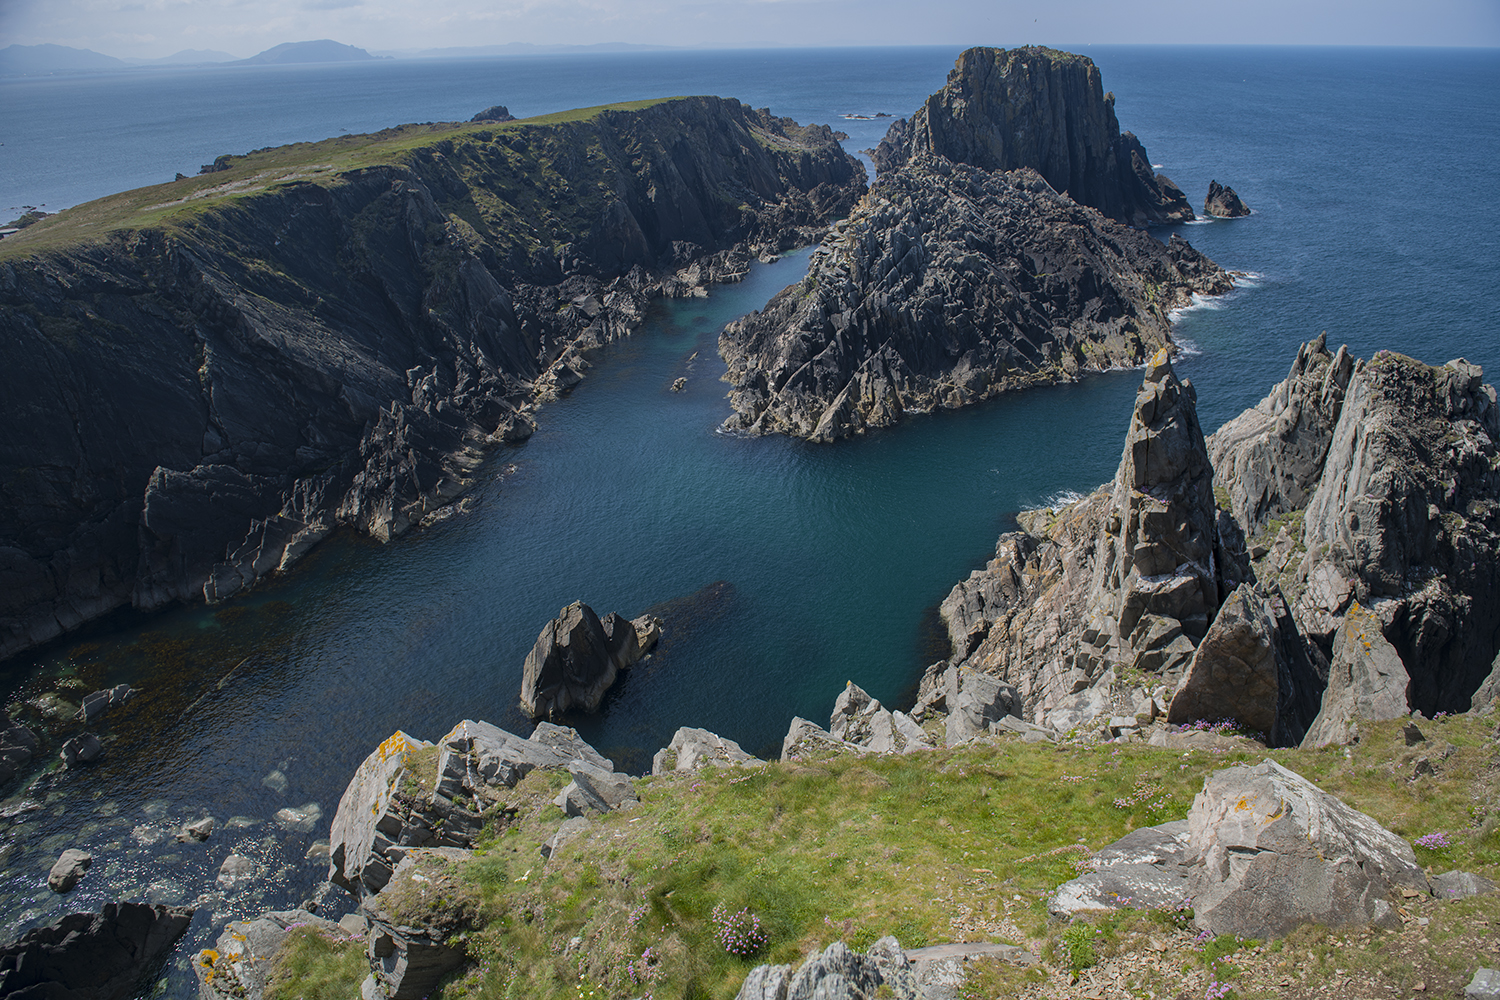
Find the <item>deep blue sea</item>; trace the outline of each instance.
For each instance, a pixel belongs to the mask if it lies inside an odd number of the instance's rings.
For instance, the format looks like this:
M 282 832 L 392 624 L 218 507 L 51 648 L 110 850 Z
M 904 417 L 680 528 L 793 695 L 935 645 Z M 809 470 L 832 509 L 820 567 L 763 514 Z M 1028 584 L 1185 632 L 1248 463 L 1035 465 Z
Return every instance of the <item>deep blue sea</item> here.
M 473 494 L 473 508 L 386 546 L 348 535 L 333 537 L 287 575 L 230 604 L 116 618 L 0 669 L 5 701 L 129 681 L 143 693 L 108 733 L 106 757 L 93 771 L 62 779 L 35 810 L 1 821 L 0 935 L 120 896 L 191 902 L 212 891 L 217 866 L 232 849 L 264 861 L 268 877 L 254 895 L 204 901 L 166 976 L 165 996 L 193 996 L 186 960 L 228 918 L 296 902 L 323 876 L 326 863 L 303 856 L 326 831 L 344 784 L 361 758 L 396 728 L 433 740 L 466 716 L 528 731 L 515 706 L 523 658 L 545 622 L 573 599 L 629 615 L 725 583 L 693 603 L 661 652 L 626 675 L 598 715 L 575 724 L 621 767 L 641 771 L 679 725 L 703 726 L 773 755 L 793 714 L 823 720 L 846 678 L 903 707 L 923 667 L 946 653 L 933 639 L 934 608 L 955 582 L 982 564 L 1017 510 L 1098 485 L 1114 473 L 1139 373 L 1119 371 L 926 418 L 830 447 L 716 434 L 728 410 L 715 348 L 718 329 L 799 277 L 806 254 L 793 254 L 704 299 L 661 303 L 643 330 L 603 352 L 573 395 L 543 408 L 535 438 L 495 454 Z M 1199 207 L 1211 178 L 1234 187 L 1256 214 L 1172 228 L 1224 266 L 1247 274 L 1236 292 L 1182 313 L 1177 330 L 1206 431 L 1257 401 L 1288 369 L 1298 344 L 1322 331 L 1363 357 L 1385 347 L 1437 364 L 1460 355 L 1500 372 L 1500 237 L 1486 209 L 1500 154 L 1500 52 L 1463 50 L 1089 47 L 1126 127 Z M 45 203 L 49 210 L 189 172 L 220 154 L 415 121 L 463 119 L 496 102 L 523 116 L 626 99 L 709 92 L 847 130 L 851 151 L 874 145 L 890 120 L 844 120 L 843 114 L 908 114 L 944 80 L 957 48 L 672 53 L 133 72 L 0 81 L 0 211 Z M 69 845 L 92 850 L 96 867 L 65 902 L 45 889 L 46 868 Z M 205 845 L 148 842 L 158 834 L 209 813 L 222 827 Z M 312 834 L 284 831 L 270 818 L 279 808 L 311 803 L 323 811 Z M 274 770 L 287 778 L 284 792 L 261 781 Z

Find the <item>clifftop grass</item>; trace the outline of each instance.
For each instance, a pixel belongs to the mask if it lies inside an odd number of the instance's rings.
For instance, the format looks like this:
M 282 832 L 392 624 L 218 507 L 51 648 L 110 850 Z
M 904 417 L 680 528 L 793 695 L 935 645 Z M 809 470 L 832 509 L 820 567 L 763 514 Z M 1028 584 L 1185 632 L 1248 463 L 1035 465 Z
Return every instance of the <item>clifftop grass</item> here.
M 1315 927 L 1269 947 L 1228 940 L 1204 947 L 1173 914 L 1124 911 L 1068 928 L 1048 918 L 1044 900 L 1089 854 L 1135 828 L 1184 817 L 1209 771 L 1274 758 L 1409 839 L 1444 830 L 1452 846 L 1417 854 L 1434 872 L 1460 868 L 1500 877 L 1500 764 L 1491 719 L 1456 718 L 1421 724 L 1430 742 L 1406 749 L 1397 723 L 1362 724 L 1363 741 L 1350 750 L 1266 750 L 1243 740 L 1211 750 L 1163 750 L 1140 744 L 1025 744 L 1011 740 L 899 757 L 867 756 L 643 779 L 639 807 L 605 817 L 547 861 L 536 851 L 562 818 L 549 801 L 564 776 L 534 773 L 511 794 L 521 808 L 518 822 L 493 836 L 459 873 L 481 898 L 481 919 L 462 941 L 473 963 L 446 984 L 442 997 L 733 997 L 748 970 L 761 962 L 799 963 L 807 952 L 840 939 L 859 949 L 892 933 L 908 948 L 950 941 L 996 940 L 1028 946 L 1046 960 L 1037 968 L 997 964 L 973 967 L 967 997 L 1020 996 L 1115 963 L 1125 971 L 1139 952 L 1167 970 L 1134 973 L 1138 996 L 1201 995 L 1208 976 L 1235 981 L 1236 997 L 1293 995 L 1310 970 L 1359 969 L 1378 979 L 1392 954 L 1390 985 L 1466 977 L 1482 957 L 1467 936 L 1475 920 L 1500 918 L 1500 899 L 1410 902 L 1413 934 L 1339 935 L 1344 949 Z M 744 907 L 759 917 L 768 938 L 764 950 L 744 958 L 727 953 L 716 935 L 715 908 L 732 914 Z M 1437 773 L 1411 780 L 1418 755 L 1435 762 Z M 1430 927 L 1414 922 L 1420 911 L 1433 914 Z
M 0 242 L 0 261 L 96 241 L 114 232 L 176 227 L 209 210 L 293 184 L 308 183 L 331 186 L 351 172 L 386 166 L 411 166 L 414 156 L 431 152 L 446 143 L 449 150 L 461 146 L 494 146 L 521 132 L 595 121 L 605 111 L 637 111 L 684 98 L 676 97 L 613 104 L 568 111 L 509 122 L 405 124 L 377 132 L 273 147 L 230 157 L 228 169 L 118 193 L 53 214 Z

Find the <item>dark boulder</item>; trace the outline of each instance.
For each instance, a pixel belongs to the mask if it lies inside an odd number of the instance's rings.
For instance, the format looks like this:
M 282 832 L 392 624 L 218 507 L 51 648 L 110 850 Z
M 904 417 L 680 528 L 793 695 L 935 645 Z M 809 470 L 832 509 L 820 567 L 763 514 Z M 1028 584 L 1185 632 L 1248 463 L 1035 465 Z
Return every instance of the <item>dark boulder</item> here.
M 0 996 L 36 1000 L 118 1000 L 133 995 L 142 973 L 186 931 L 194 911 L 190 908 L 175 908 L 131 902 L 107 903 L 99 913 L 73 913 L 50 925 L 30 930 L 13 943 L 0 949 Z
M 506 122 L 516 120 L 505 105 L 494 105 L 478 113 L 469 120 L 472 122 Z
M 1216 181 L 1211 181 L 1204 204 L 1204 215 L 1228 218 L 1242 217 L 1250 214 L 1250 210 L 1239 197 L 1232 188 L 1222 186 Z
M 34 758 L 39 746 L 39 740 L 31 730 L 13 720 L 6 714 L 0 712 L 0 785 L 6 783 Z
M 570 710 L 594 712 L 621 669 L 628 668 L 644 655 L 642 638 L 654 638 L 655 620 L 646 615 L 633 623 L 612 612 L 603 623 L 587 604 L 578 601 L 568 606 L 543 629 L 524 664 L 520 706 L 534 718 L 555 718 Z

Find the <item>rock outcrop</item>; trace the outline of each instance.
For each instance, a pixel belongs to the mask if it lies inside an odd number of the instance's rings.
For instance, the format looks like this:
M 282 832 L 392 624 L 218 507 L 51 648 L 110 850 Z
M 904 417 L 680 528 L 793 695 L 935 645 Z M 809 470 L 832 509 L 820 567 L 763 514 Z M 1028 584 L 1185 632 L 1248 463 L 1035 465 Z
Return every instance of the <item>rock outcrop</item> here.
M 136 995 L 137 981 L 148 965 L 169 949 L 187 929 L 194 910 L 130 902 L 106 903 L 98 913 L 70 913 L 55 923 L 28 931 L 17 940 L 0 949 L 0 995 L 11 997 L 66 997 L 70 1000 L 118 1000 Z
M 751 766 L 764 763 L 744 750 L 738 743 L 705 730 L 691 727 L 679 727 L 668 746 L 658 751 L 653 757 L 651 774 L 658 775 L 676 772 L 692 772 L 708 767 L 734 767 Z
M 790 965 L 763 965 L 750 970 L 735 1000 L 859 1000 L 887 995 L 898 1000 L 923 1000 L 923 993 L 898 941 L 891 936 L 876 941 L 867 953 L 856 953 L 840 941 L 810 956 L 795 969 Z
M 1170 342 L 1170 310 L 1198 293 L 1222 293 L 1232 285 L 1230 277 L 1175 235 L 1168 247 L 1057 194 L 1030 169 L 997 174 L 927 156 L 880 180 L 847 220 L 837 225 L 811 259 L 807 277 L 777 295 L 762 311 L 728 325 L 719 339 L 734 413 L 724 427 L 748 433 L 782 433 L 824 442 L 899 422 L 907 413 L 962 406 L 1022 387 L 1071 380 L 1084 372 L 1140 363 Z
M 229 596 L 293 562 L 338 525 L 385 539 L 400 534 L 464 490 L 485 446 L 527 436 L 535 403 L 579 381 L 586 350 L 626 334 L 642 321 L 648 299 L 743 275 L 755 255 L 810 242 L 864 190 L 864 171 L 825 127 L 798 125 L 725 99 L 686 97 L 631 110 L 608 109 L 567 122 L 412 126 L 360 139 L 363 164 L 345 160 L 351 140 L 329 140 L 326 169 L 286 173 L 277 151 L 227 158 L 222 171 L 139 194 L 154 211 L 94 232 L 82 206 L 6 238 L 0 258 L 0 397 L 7 401 L 0 460 L 0 657 L 34 645 L 125 604 L 142 609 Z
M 61 854 L 50 870 L 47 879 L 48 888 L 58 893 L 67 893 L 75 887 L 92 864 L 93 858 L 88 852 L 76 849 L 67 849 Z
M 1023 716 L 1065 730 L 1100 715 L 1131 714 L 1147 692 L 1117 682 L 1127 673 L 1149 685 L 1174 690 L 1219 607 L 1220 584 L 1215 557 L 1217 538 L 1211 475 L 1191 385 L 1178 380 L 1164 349 L 1148 364 L 1115 480 L 1065 509 L 1023 514 L 1020 531 L 1002 536 L 989 566 L 957 585 L 942 606 L 955 651 L 952 665 L 992 676 L 1016 689 Z
M 612 612 L 601 620 L 588 605 L 577 601 L 561 610 L 543 629 L 524 663 L 520 697 L 521 707 L 530 717 L 555 719 L 570 711 L 595 712 L 618 673 L 642 659 L 660 635 L 660 620 L 648 615 L 629 621 Z
M 881 175 L 927 153 L 992 172 L 1033 168 L 1055 190 L 1118 221 L 1138 226 L 1153 222 L 1191 221 L 1194 216 L 1185 196 L 1168 178 L 1154 173 L 1145 149 L 1131 132 L 1121 133 L 1114 111 L 1114 94 L 1104 93 L 1098 68 L 1086 57 L 1042 47 L 1010 49 L 977 47 L 961 54 L 943 89 L 931 96 L 909 121 L 900 119 L 872 156 Z
M 1279 700 L 1278 638 L 1277 623 L 1266 598 L 1255 585 L 1244 583 L 1231 593 L 1222 606 L 1203 641 L 1199 644 L 1167 711 L 1167 723 L 1181 725 L 1201 719 L 1230 719 L 1250 731 L 1271 734 L 1276 725 Z
M 1358 720 L 1384 721 L 1403 717 L 1409 713 L 1410 677 L 1395 649 L 1384 638 L 1380 619 L 1356 603 L 1346 611 L 1335 635 L 1332 659 L 1320 710 L 1302 742 L 1303 747 L 1312 748 L 1329 744 L 1349 742 L 1351 726 Z
M 1220 294 L 1233 286 L 1230 276 L 1175 235 L 1167 246 L 1125 222 L 1193 216 L 1175 186 L 1157 184 L 1133 135 L 1122 136 L 1090 60 L 1046 49 L 972 49 L 962 55 L 947 84 L 911 121 L 898 123 L 876 154 L 880 178 L 854 212 L 825 238 L 802 282 L 780 293 L 763 311 L 728 326 L 719 339 L 734 413 L 725 429 L 828 441 L 895 423 L 908 413 L 957 407 L 1024 386 L 1070 380 L 1087 371 L 1139 364 L 1170 343 L 1170 311 L 1198 294 Z
M 940 607 L 954 648 L 951 659 L 931 667 L 922 685 L 924 704 L 941 705 L 940 676 L 959 666 L 1016 687 L 1025 719 L 1064 730 L 1113 713 L 1125 718 L 1158 686 L 1170 693 L 1169 722 L 1228 718 L 1280 745 L 1315 745 L 1347 737 L 1353 719 L 1465 710 L 1495 666 L 1499 641 L 1488 624 L 1500 617 L 1500 408 L 1477 368 L 1459 360 L 1437 369 L 1384 351 L 1368 364 L 1329 350 L 1321 336 L 1301 348 L 1289 374 L 1264 400 L 1202 441 L 1191 388 L 1177 380 L 1164 356 L 1148 366 L 1116 480 L 1065 508 L 1020 514 L 1020 530 L 1000 537 L 993 561 L 956 586 Z
M 303 927 L 335 939 L 348 937 L 341 925 L 305 910 L 270 911 L 254 919 L 227 923 L 212 948 L 200 951 L 192 964 L 198 981 L 200 1000 L 261 1000 L 273 969 L 274 960 L 292 927 Z
M 1204 204 L 1204 215 L 1228 218 L 1244 217 L 1250 214 L 1250 210 L 1232 188 L 1220 185 L 1216 180 L 1211 180 Z
M 1403 893 L 1429 894 L 1430 887 L 1410 844 L 1281 765 L 1268 760 L 1260 765 L 1228 767 L 1209 775 L 1186 820 L 1138 830 L 1094 855 L 1091 872 L 1060 886 L 1047 903 L 1054 914 L 1067 915 L 1090 909 L 1192 907 L 1196 926 L 1212 935 L 1229 934 L 1264 940 L 1283 936 L 1301 924 L 1315 922 L 1334 928 L 1368 925 L 1400 927 L 1395 905 Z
M 383 888 L 412 848 L 469 848 L 483 827 L 487 811 L 497 807 L 501 788 L 510 788 L 535 769 L 569 770 L 578 784 L 580 774 L 596 776 L 589 788 L 595 792 L 604 781 L 629 785 L 630 777 L 614 773 L 614 765 L 579 737 L 576 731 L 543 722 L 526 740 L 487 723 L 464 720 L 434 745 L 397 731 L 362 762 L 342 796 L 330 830 L 330 881 L 362 898 Z M 617 805 L 622 798 L 615 796 L 605 806 Z

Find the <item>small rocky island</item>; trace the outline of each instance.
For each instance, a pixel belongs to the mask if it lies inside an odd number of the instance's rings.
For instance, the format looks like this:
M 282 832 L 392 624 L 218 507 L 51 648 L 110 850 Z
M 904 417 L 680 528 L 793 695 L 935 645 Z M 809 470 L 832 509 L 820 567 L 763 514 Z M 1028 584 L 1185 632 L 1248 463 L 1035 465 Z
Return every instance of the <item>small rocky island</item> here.
M 1137 228 L 1148 223 L 1191 220 L 1194 214 L 1176 184 L 1152 172 L 1144 149 L 1131 133 L 1121 133 L 1097 68 L 1086 58 L 1045 48 L 975 49 L 961 55 L 947 82 L 910 120 L 899 120 L 872 155 L 879 169 L 876 184 L 847 220 L 838 224 L 815 252 L 805 280 L 779 294 L 761 312 L 729 325 L 719 339 L 734 413 L 724 427 L 747 433 L 783 433 L 822 442 L 894 424 L 907 414 L 957 407 L 1025 386 L 1074 379 L 1084 372 L 1141 363 L 1170 342 L 1170 311 L 1198 294 L 1221 294 L 1234 286 L 1231 276 L 1175 235 L 1166 245 Z

